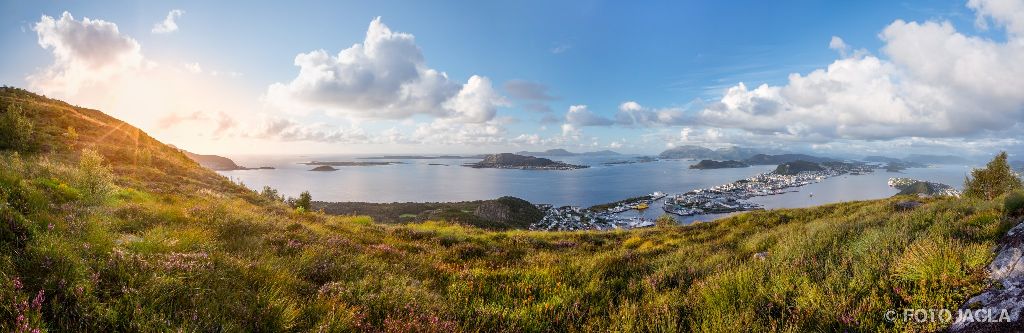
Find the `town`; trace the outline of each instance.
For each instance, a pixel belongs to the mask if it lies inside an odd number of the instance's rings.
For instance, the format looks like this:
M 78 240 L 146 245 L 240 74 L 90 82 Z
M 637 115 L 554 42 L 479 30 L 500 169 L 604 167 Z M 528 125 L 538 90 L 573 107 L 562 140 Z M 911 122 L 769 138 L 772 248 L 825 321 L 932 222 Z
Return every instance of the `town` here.
M 692 216 L 710 214 L 719 214 L 762 209 L 760 205 L 747 201 L 752 197 L 775 195 L 785 193 L 787 189 L 819 182 L 828 178 L 846 174 L 857 175 L 874 172 L 874 166 L 855 163 L 822 163 L 815 171 L 801 171 L 790 174 L 781 171 L 785 165 L 780 165 L 780 169 L 730 183 L 673 195 L 657 192 L 644 196 L 625 200 L 612 204 L 585 208 L 574 206 L 553 207 L 549 205 L 538 205 L 545 213 L 544 218 L 531 226 L 530 230 L 542 230 L 555 231 L 629 229 L 655 226 L 653 219 L 634 216 L 625 216 L 627 211 L 653 209 L 660 203 L 660 208 L 667 213 L 680 216 Z

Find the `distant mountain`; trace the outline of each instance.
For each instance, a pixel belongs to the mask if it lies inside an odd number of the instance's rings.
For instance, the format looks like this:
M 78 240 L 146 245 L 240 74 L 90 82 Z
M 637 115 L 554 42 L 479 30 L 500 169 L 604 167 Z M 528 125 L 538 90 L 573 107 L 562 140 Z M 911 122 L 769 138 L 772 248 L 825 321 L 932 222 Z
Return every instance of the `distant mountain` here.
M 800 172 L 811 171 L 822 171 L 825 169 L 817 163 L 806 161 L 800 161 L 795 161 L 784 163 L 779 165 L 774 172 L 775 174 L 786 175 L 795 175 Z
M 885 163 L 902 162 L 902 160 L 898 158 L 887 157 L 883 156 L 867 156 L 862 159 L 862 161 L 868 162 Z
M 666 159 L 712 159 L 718 157 L 713 150 L 703 147 L 691 145 L 683 145 L 685 146 L 674 147 L 664 151 L 659 154 L 659 158 Z
M 601 151 L 585 152 L 578 155 L 589 156 L 613 156 L 622 155 L 619 153 L 614 151 L 608 150 L 599 150 Z
M 519 155 L 542 157 L 553 157 L 576 156 L 603 156 L 620 155 L 622 154 L 613 151 L 607 150 L 596 151 L 592 152 L 576 153 L 568 151 L 564 149 L 552 149 L 541 152 L 522 151 L 515 153 Z
M 745 163 L 739 161 L 731 160 L 721 161 L 707 160 L 703 160 L 689 167 L 691 169 L 710 169 L 733 168 L 740 168 L 749 167 L 749 165 Z
M 185 155 L 202 166 L 217 171 L 244 170 L 249 169 L 238 165 L 233 161 L 226 157 L 215 155 L 208 155 L 196 154 L 183 150 L 181 150 Z
M 735 146 L 732 147 L 716 149 L 715 152 L 720 160 L 744 160 L 756 155 L 760 154 L 760 151 L 752 148 L 746 148 Z
M 685 145 L 668 149 L 659 154 L 659 158 L 666 159 L 698 159 L 721 160 L 734 160 L 741 161 L 747 159 L 760 153 L 757 149 L 747 148 L 735 146 L 731 147 L 715 149 L 716 150 L 694 145 Z
M 834 161 L 833 159 L 802 154 L 780 154 L 776 155 L 760 154 L 756 154 L 742 161 L 750 165 L 776 165 L 796 161 L 805 161 L 819 163 Z
M 904 161 L 928 164 L 966 164 L 971 162 L 963 157 L 952 155 L 937 155 L 917 154 L 913 154 L 907 156 Z
M 1020 160 L 1015 160 L 1017 161 L 1011 161 L 1010 164 L 1011 168 L 1018 171 L 1019 172 L 1024 172 L 1024 161 Z

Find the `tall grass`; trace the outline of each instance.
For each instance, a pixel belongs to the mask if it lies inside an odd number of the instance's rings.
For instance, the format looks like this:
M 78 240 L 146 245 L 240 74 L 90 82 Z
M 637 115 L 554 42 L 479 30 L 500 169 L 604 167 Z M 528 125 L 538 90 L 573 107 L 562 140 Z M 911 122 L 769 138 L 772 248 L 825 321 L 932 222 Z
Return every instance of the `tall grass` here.
M 873 330 L 928 331 L 942 328 L 944 323 L 888 322 L 882 317 L 886 310 L 908 308 L 955 308 L 985 286 L 984 270 L 996 240 L 1011 226 L 1003 217 L 1001 203 L 971 199 L 929 199 L 915 211 L 894 211 L 889 200 L 844 203 L 804 209 L 755 212 L 686 227 L 670 226 L 624 232 L 492 232 L 438 221 L 396 226 L 376 225 L 366 218 L 297 213 L 280 202 L 222 192 L 156 193 L 133 187 L 119 188 L 99 204 L 65 192 L 88 191 L 74 180 L 79 166 L 6 154 L 0 161 L 4 250 L 0 259 L 1 329 L 38 328 L 56 330 L 399 331 L 794 331 Z M 41 294 L 38 309 L 32 303 Z

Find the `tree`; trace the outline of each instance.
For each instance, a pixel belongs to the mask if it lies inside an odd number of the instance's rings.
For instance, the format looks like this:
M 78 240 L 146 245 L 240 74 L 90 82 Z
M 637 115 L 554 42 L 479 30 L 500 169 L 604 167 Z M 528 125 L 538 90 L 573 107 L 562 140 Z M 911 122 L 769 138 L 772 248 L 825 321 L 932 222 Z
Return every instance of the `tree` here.
M 295 204 L 295 207 L 304 211 L 309 211 L 311 204 L 311 194 L 307 191 L 303 191 L 299 196 L 299 197 Z
M 13 104 L 9 104 L 4 112 L 0 117 L 0 150 L 11 149 L 9 150 L 24 151 L 31 150 L 33 143 L 34 127 L 32 122 L 25 116 L 21 107 Z
M 972 170 L 971 175 L 965 179 L 964 190 L 964 196 L 980 198 L 991 200 L 1005 193 L 1023 188 L 1021 180 L 1012 169 L 1007 161 L 1008 157 L 1006 152 L 1000 152 L 994 159 L 987 164 L 985 168 Z
M 72 126 L 68 126 L 66 131 L 64 134 L 66 141 L 66 146 L 70 149 L 74 149 L 79 139 L 79 135 L 76 129 Z

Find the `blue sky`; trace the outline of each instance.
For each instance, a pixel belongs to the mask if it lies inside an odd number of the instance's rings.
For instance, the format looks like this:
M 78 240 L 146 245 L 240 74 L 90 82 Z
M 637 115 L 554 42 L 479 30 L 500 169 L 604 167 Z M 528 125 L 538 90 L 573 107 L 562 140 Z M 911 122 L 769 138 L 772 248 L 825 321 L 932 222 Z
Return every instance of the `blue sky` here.
M 895 30 L 887 42 L 880 34 L 895 21 L 949 23 L 954 32 L 1007 48 L 1014 38 L 1012 25 L 991 14 L 986 28 L 977 23 L 986 9 L 959 1 L 894 2 L 767 1 L 666 2 L 634 3 L 606 1 L 410 2 L 262 2 L 250 4 L 195 2 L 38 2 L 4 1 L 0 8 L 0 44 L 5 46 L 5 59 L 0 65 L 0 82 L 25 87 L 123 117 L 161 139 L 194 150 L 246 149 L 261 152 L 327 151 L 334 152 L 475 152 L 539 148 L 606 149 L 651 153 L 676 145 L 771 145 L 825 153 L 874 152 L 896 144 L 922 151 L 1016 149 L 1020 137 L 1002 135 L 1019 127 L 1015 120 L 1008 128 L 994 118 L 963 131 L 949 126 L 965 108 L 955 96 L 942 115 L 947 121 L 916 124 L 906 117 L 878 124 L 818 122 L 796 126 L 735 124 L 724 119 L 761 119 L 743 107 L 763 108 L 765 104 L 720 107 L 728 89 L 743 82 L 755 104 L 773 98 L 792 114 L 849 108 L 849 119 L 860 119 L 857 112 L 874 112 L 876 105 L 796 105 L 793 93 L 758 95 L 752 91 L 761 84 L 785 88 L 791 73 L 808 74 L 844 59 L 855 61 L 876 58 L 895 66 L 895 84 L 935 75 L 915 69 L 903 53 L 885 53 L 886 45 L 916 38 Z M 425 68 L 446 73 L 452 88 L 465 84 L 474 76 L 485 78 L 494 94 L 486 105 L 466 105 L 482 115 L 454 107 L 436 112 L 419 107 L 388 111 L 385 102 L 356 106 L 344 100 L 330 105 L 303 99 L 312 94 L 344 96 L 352 91 L 329 91 L 330 81 L 305 92 L 292 82 L 299 74 L 295 56 L 323 49 L 329 57 L 364 41 L 369 26 L 376 16 L 391 32 L 413 34 Z M 104 81 L 76 83 L 76 89 L 55 90 L 53 80 L 70 80 L 70 74 L 28 79 L 55 66 L 58 46 L 42 46 L 37 26 L 44 15 L 59 21 L 65 11 L 80 23 L 84 17 L 116 24 L 119 38 L 135 40 L 144 63 L 163 68 L 193 68 L 217 78 L 192 77 L 168 72 L 166 81 L 181 82 L 177 89 L 153 85 L 152 90 L 174 90 L 194 103 L 157 108 L 81 95 L 100 88 L 103 96 L 158 93 L 116 90 L 129 84 L 101 86 L 126 75 L 114 74 Z M 624 103 L 633 101 L 650 115 L 663 114 L 659 121 L 616 122 Z M 550 98 L 530 99 L 508 90 L 510 80 L 542 88 Z M 1019 117 L 1021 98 L 1006 97 L 995 116 Z M 152 29 L 174 10 L 182 10 L 174 31 L 156 34 Z M 907 115 L 922 115 L 914 98 L 898 86 L 896 98 L 909 100 Z M 237 100 L 209 102 L 203 91 L 224 91 L 221 98 Z M 289 92 L 276 97 L 269 93 L 272 84 L 288 85 Z M 569 108 L 586 104 L 586 117 L 570 117 Z M 446 100 L 462 90 L 451 88 L 437 94 Z M 200 83 L 209 86 L 198 92 L 184 91 Z M 434 132 L 467 133 L 453 139 Z M 926 127 L 902 134 L 903 126 Z M 829 47 L 835 35 L 844 47 Z M 430 108 L 445 108 L 453 104 L 433 103 Z M 550 112 L 529 111 L 543 104 Z M 839 91 L 835 101 L 848 99 Z M 267 129 L 288 127 L 283 133 Z

